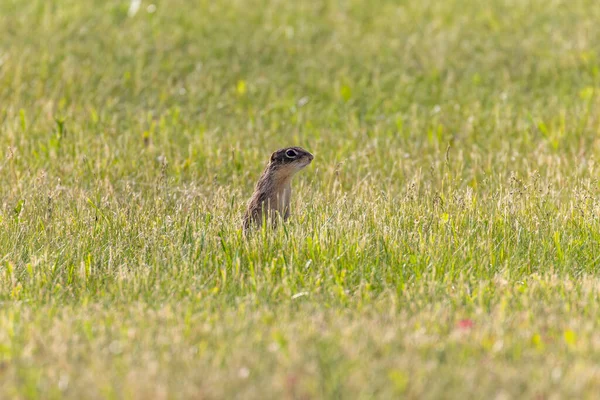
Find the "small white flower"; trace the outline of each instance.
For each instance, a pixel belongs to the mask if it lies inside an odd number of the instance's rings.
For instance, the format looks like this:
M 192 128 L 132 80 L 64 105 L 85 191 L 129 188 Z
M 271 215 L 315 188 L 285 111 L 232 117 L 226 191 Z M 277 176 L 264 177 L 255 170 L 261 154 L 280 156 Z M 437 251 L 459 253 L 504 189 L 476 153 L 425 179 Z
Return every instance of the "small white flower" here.
M 130 18 L 136 15 L 141 5 L 141 0 L 131 0 L 130 6 L 128 10 L 128 15 Z

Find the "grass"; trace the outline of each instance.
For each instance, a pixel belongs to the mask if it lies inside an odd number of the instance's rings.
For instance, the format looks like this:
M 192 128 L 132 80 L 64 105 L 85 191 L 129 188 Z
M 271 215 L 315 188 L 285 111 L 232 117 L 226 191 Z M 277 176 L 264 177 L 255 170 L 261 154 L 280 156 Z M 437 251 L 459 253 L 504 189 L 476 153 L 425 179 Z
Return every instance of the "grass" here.
M 600 388 L 600 298 L 600 190 L 596 160 L 600 152 L 600 8 L 591 0 L 324 1 L 143 1 L 136 13 L 127 1 L 0 1 L 0 394 L 2 398 L 450 398 L 592 398 Z M 298 144 L 315 153 L 315 162 L 295 178 L 292 219 L 283 227 L 243 239 L 240 227 L 244 206 L 272 150 Z

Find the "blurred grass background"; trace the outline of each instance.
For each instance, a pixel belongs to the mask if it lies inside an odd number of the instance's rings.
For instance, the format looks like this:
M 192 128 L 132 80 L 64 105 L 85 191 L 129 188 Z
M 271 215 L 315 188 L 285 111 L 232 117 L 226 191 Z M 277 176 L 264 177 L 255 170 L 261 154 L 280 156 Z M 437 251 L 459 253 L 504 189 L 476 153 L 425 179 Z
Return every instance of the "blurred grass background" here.
M 0 0 L 0 395 L 9 398 L 373 398 L 487 398 L 592 396 L 599 388 L 600 337 L 598 333 L 599 191 L 595 161 L 600 149 L 600 7 L 592 0 L 310 1 L 140 1 L 33 1 Z M 240 230 L 241 214 L 271 151 L 290 145 L 301 145 L 316 155 L 314 163 L 295 178 L 292 220 L 283 228 L 243 241 Z

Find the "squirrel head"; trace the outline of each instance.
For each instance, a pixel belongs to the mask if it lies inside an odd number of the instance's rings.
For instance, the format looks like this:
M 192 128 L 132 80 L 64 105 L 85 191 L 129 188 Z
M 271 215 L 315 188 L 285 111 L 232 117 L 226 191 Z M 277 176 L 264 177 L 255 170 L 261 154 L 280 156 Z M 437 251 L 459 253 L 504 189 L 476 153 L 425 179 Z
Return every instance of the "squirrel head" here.
M 280 149 L 272 153 L 269 166 L 272 168 L 289 170 L 294 173 L 305 167 L 311 163 L 314 157 L 310 152 L 300 147 L 289 147 Z

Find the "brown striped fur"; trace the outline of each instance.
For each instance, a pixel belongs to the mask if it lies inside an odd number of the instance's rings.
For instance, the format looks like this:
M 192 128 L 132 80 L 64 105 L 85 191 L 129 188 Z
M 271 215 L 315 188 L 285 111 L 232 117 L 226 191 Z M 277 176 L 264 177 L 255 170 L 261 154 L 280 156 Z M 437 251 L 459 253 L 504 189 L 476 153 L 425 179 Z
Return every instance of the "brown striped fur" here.
M 285 220 L 289 217 L 290 211 L 289 207 L 291 194 L 291 179 L 296 173 L 312 162 L 313 158 L 312 154 L 300 147 L 289 147 L 275 151 L 272 155 L 269 162 L 258 181 L 255 187 L 254 193 L 248 203 L 248 206 L 244 216 L 243 229 L 246 234 L 252 226 L 261 227 L 263 219 L 271 222 L 272 226 L 275 226 L 279 215 Z

